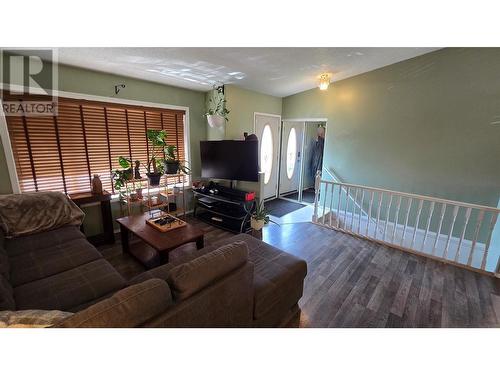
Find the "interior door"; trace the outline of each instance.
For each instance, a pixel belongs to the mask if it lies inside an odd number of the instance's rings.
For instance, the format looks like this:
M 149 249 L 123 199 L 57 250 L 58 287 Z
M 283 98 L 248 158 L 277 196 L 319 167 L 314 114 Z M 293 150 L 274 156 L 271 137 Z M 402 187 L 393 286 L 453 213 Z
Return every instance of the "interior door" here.
M 302 153 L 303 134 L 305 123 L 303 122 L 283 122 L 281 142 L 281 159 L 279 189 L 279 194 L 282 195 L 291 192 L 298 191 L 300 182 Z
M 281 120 L 279 116 L 260 114 L 255 114 L 254 121 L 254 125 L 255 133 L 259 141 L 259 161 L 260 171 L 263 172 L 263 179 L 261 195 L 264 199 L 277 197 L 278 179 L 279 146 L 280 126 Z

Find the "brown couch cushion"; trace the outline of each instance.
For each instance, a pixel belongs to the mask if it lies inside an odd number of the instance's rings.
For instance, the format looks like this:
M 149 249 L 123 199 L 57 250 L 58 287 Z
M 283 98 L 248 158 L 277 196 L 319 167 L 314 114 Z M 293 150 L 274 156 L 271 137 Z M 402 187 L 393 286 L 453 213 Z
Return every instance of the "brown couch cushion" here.
M 196 250 L 196 243 L 188 243 L 177 248 L 169 254 L 169 263 L 154 268 L 137 275 L 128 282 L 129 285 L 136 284 L 152 278 L 158 278 L 166 281 L 171 269 L 180 264 L 188 262 L 200 256 L 217 249 L 217 247 L 207 246 L 200 250 Z M 175 252 L 175 256 L 171 255 Z
M 95 304 L 84 310 L 77 313 L 60 323 L 57 327 L 88 327 L 102 328 L 104 327 L 127 328 L 135 327 L 144 323 L 148 320 L 164 312 L 172 303 L 172 297 L 169 287 L 165 281 L 158 279 L 151 279 L 139 284 L 133 285 L 119 291 L 109 298 Z
M 11 239 L 6 239 L 5 248 L 9 257 L 13 257 L 17 256 L 41 249 L 61 245 L 75 239 L 85 238 L 84 234 L 79 229 L 77 226 L 66 226 L 53 230 L 28 236 Z
M 10 265 L 7 253 L 5 247 L 5 240 L 4 235 L 2 230 L 0 230 L 0 275 L 3 275 L 5 278 L 10 279 Z
M 12 287 L 9 281 L 0 273 L 0 311 L 5 310 L 15 310 L 16 308 Z
M 244 242 L 235 242 L 230 244 L 226 245 L 186 263 L 181 264 L 170 270 L 167 280 L 173 291 L 175 299 L 180 300 L 184 300 L 210 284 L 246 263 L 248 258 L 248 248 Z
M 11 270 L 10 281 L 14 287 L 60 273 L 101 258 L 99 251 L 84 238 L 79 238 L 59 245 L 47 248 L 40 249 L 17 256 L 10 259 L 10 266 Z
M 126 285 L 125 281 L 122 277 L 108 262 L 103 259 L 99 259 L 70 270 L 39 280 L 25 284 L 14 288 L 14 296 L 16 303 L 17 309 L 35 309 L 54 310 L 73 311 L 72 308 L 93 300 L 97 299 L 107 294 L 118 290 Z
M 0 195 L 0 226 L 4 232 L 7 238 L 23 236 L 55 229 L 67 225 L 72 225 L 79 226 L 83 222 L 84 214 L 82 210 L 64 194 L 59 192 L 39 192 L 35 193 L 11 194 Z
M 128 285 L 138 284 L 150 279 L 156 278 L 164 280 L 167 280 L 170 270 L 175 267 L 172 263 L 168 263 L 152 269 L 144 272 L 134 277 L 128 281 Z
M 249 261 L 253 262 L 255 267 L 254 276 L 254 319 L 259 319 L 270 313 L 279 306 L 284 309 L 292 308 L 298 301 L 302 293 L 304 279 L 307 273 L 307 265 L 305 261 L 290 254 L 280 250 L 253 237 L 246 234 L 240 234 L 231 238 L 217 242 L 216 245 L 221 245 L 229 241 L 243 241 L 247 244 L 249 251 Z
M 20 310 L 18 311 L 0 311 L 0 328 L 45 328 L 50 327 L 56 324 L 74 314 L 56 310 Z

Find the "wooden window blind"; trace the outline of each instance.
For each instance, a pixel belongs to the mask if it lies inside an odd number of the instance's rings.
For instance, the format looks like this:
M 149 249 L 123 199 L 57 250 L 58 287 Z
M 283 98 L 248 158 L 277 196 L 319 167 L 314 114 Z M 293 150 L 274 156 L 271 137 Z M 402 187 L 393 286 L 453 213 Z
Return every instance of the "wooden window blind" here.
M 141 160 L 141 174 L 145 177 L 149 152 L 146 134 L 147 129 L 164 129 L 167 133 L 167 143 L 176 145 L 178 160 L 186 160 L 186 153 L 184 142 L 184 111 L 64 98 L 58 97 L 58 116 L 31 117 L 27 116 L 6 116 L 21 192 L 46 191 L 61 191 L 69 194 L 91 190 L 91 179 L 94 174 L 100 175 L 104 189 L 114 193 L 112 181 L 112 169 L 120 168 L 117 157 L 122 156 L 134 161 Z M 39 96 L 10 96 L 4 92 L 4 99 L 11 101 L 17 100 L 32 101 L 44 98 Z

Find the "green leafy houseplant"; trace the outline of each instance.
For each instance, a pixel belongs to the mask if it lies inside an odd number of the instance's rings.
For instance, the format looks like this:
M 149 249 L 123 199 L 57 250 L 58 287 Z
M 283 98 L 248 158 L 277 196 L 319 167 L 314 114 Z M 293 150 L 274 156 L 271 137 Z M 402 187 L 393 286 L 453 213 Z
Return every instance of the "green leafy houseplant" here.
M 190 174 L 190 168 L 187 166 L 185 161 L 181 161 L 177 159 L 175 154 L 176 146 L 172 145 L 168 145 L 164 148 L 165 154 L 165 174 L 176 174 L 180 170 L 186 174 Z
M 226 107 L 226 101 L 223 97 L 219 97 L 216 101 L 212 98 L 209 99 L 209 107 L 205 115 L 210 126 L 213 127 L 221 127 L 225 121 L 229 121 L 227 116 L 230 112 Z
M 120 166 L 123 169 L 115 169 L 112 173 L 113 184 L 115 191 L 119 191 L 120 199 L 121 201 L 124 197 L 123 188 L 126 184 L 126 181 L 133 179 L 133 171 L 132 164 L 131 160 L 127 159 L 122 156 L 120 156 L 118 161 Z
M 151 147 L 150 149 L 151 155 L 150 159 L 148 160 L 147 169 L 148 171 L 147 175 L 150 181 L 150 185 L 158 185 L 162 174 L 164 173 L 163 167 L 164 163 L 162 158 L 160 156 L 167 145 L 165 140 L 166 136 L 166 130 L 161 130 L 147 129 L 147 136 L 148 142 Z
M 269 214 L 267 210 L 264 206 L 264 202 L 260 202 L 259 200 L 256 200 L 256 202 L 254 210 L 251 215 L 251 227 L 256 230 L 261 230 L 265 224 L 267 224 L 270 222 L 276 223 L 269 218 Z

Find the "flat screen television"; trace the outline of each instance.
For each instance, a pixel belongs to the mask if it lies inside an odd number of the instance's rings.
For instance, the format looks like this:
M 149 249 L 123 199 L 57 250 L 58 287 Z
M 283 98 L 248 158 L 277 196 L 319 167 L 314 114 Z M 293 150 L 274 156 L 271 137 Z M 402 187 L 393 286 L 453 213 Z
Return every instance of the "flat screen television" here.
M 259 169 L 258 162 L 258 141 L 244 141 L 225 140 L 221 141 L 201 141 L 200 144 L 202 178 L 209 178 L 257 182 Z

